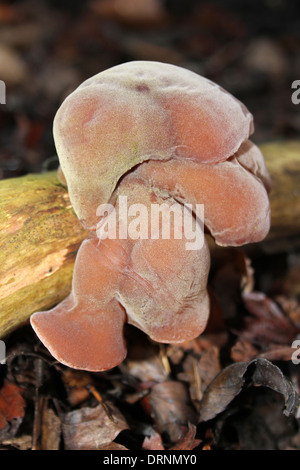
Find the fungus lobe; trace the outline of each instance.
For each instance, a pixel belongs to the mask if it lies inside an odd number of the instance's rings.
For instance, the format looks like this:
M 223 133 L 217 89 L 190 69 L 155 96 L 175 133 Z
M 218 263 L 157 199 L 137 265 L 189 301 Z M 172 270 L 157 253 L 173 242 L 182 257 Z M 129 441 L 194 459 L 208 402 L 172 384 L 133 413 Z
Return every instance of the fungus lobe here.
M 253 131 L 253 117 L 243 104 L 216 84 L 188 70 L 172 65 L 155 62 L 135 61 L 113 67 L 85 81 L 63 102 L 54 119 L 54 137 L 60 161 L 60 178 L 67 186 L 76 215 L 90 234 L 80 247 L 76 260 L 71 293 L 63 302 L 47 312 L 37 312 L 31 316 L 31 323 L 38 336 L 56 359 L 70 367 L 95 371 L 107 370 L 119 364 L 126 357 L 126 346 L 123 336 L 124 323 L 128 322 L 143 330 L 155 341 L 170 343 L 183 342 L 197 337 L 205 328 L 209 314 L 209 301 L 206 287 L 210 263 L 209 252 L 205 238 L 197 249 L 187 250 L 187 244 L 190 240 L 182 226 L 178 228 L 175 214 L 189 204 L 194 230 L 203 230 L 203 224 L 218 244 L 236 246 L 260 241 L 267 235 L 270 224 L 269 191 L 272 184 L 260 150 L 248 139 Z M 150 230 L 142 236 L 128 237 L 99 237 L 99 225 L 123 223 L 121 197 L 126 197 L 128 207 L 145 207 L 139 216 L 139 225 L 144 223 L 154 204 L 164 209 L 161 218 L 169 221 L 170 237 L 151 238 Z M 99 217 L 99 206 L 106 204 L 114 209 Z M 195 208 L 199 204 L 204 204 L 204 219 L 200 220 Z

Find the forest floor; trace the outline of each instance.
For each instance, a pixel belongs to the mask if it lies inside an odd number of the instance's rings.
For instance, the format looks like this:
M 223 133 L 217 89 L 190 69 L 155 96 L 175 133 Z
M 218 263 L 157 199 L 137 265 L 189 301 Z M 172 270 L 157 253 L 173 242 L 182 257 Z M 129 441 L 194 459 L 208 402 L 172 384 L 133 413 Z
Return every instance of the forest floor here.
M 157 345 L 135 328 L 126 325 L 125 334 L 129 348 L 128 357 L 119 367 L 101 374 L 73 370 L 55 362 L 27 324 L 6 337 L 7 363 L 0 365 L 0 449 L 86 449 L 213 450 L 300 449 L 298 397 L 300 390 L 300 347 L 292 343 L 300 337 L 300 247 L 286 241 L 275 248 L 221 249 L 213 256 L 209 282 L 211 313 L 208 327 L 198 339 L 182 345 Z M 113 65 L 132 60 L 152 60 L 168 62 L 188 68 L 217 82 L 245 103 L 254 116 L 256 130 L 253 139 L 256 143 L 300 138 L 300 109 L 291 102 L 291 83 L 300 77 L 300 17 L 298 1 L 258 2 L 230 0 L 226 2 L 141 0 L 122 2 L 103 0 L 86 1 L 24 0 L 11 2 L 0 1 L 0 79 L 6 83 L 6 104 L 0 105 L 0 179 L 41 172 L 58 166 L 52 131 L 52 121 L 61 101 L 85 79 Z

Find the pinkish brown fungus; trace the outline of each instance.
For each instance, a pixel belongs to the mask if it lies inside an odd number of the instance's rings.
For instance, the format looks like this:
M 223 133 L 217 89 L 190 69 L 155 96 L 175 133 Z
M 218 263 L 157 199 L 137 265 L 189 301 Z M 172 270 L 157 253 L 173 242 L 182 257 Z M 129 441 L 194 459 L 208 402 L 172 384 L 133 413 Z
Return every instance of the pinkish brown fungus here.
M 71 201 L 77 216 L 90 232 L 90 237 L 81 244 L 76 260 L 71 294 L 51 311 L 33 313 L 31 323 L 38 336 L 56 359 L 70 367 L 95 371 L 107 370 L 119 364 L 126 357 L 126 347 L 123 336 L 123 325 L 127 322 L 138 327 L 158 342 L 177 343 L 196 338 L 205 328 L 209 313 L 209 301 L 206 287 L 210 261 L 206 240 L 198 250 L 187 250 L 185 231 L 180 238 L 174 236 L 175 218 L 171 223 L 170 238 L 99 238 L 99 227 L 121 213 L 121 196 L 126 197 L 128 206 L 141 203 L 150 212 L 153 204 L 160 205 L 169 216 L 185 204 L 204 204 L 204 221 L 199 220 L 194 212 L 193 221 L 197 229 L 203 223 L 218 244 L 235 246 L 262 240 L 269 233 L 270 213 L 268 193 L 271 184 L 261 151 L 248 139 L 254 129 L 252 115 L 237 99 L 212 82 L 192 72 L 176 66 L 155 62 L 136 61 L 113 67 L 87 80 L 64 101 L 57 113 L 54 123 L 54 135 L 61 166 L 60 178 L 67 183 Z M 98 209 L 101 204 L 110 204 L 113 210 L 100 217 Z

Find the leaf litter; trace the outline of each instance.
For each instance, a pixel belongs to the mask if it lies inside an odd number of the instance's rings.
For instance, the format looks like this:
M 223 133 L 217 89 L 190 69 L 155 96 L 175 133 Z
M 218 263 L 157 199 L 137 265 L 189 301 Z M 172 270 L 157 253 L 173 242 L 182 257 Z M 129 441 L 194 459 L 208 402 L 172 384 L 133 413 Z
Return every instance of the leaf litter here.
M 26 325 L 6 338 L 7 362 L 0 365 L 0 449 L 77 449 L 144 450 L 285 449 L 300 449 L 300 439 L 298 395 L 300 390 L 300 365 L 292 363 L 293 341 L 300 338 L 300 255 L 287 238 L 271 256 L 260 248 L 219 250 L 214 252 L 209 280 L 211 315 L 207 329 L 199 338 L 181 345 L 156 345 L 136 329 L 128 327 L 125 332 L 130 348 L 127 359 L 119 367 L 104 373 L 91 373 L 71 370 L 53 360 Z M 12 106 L 0 109 L 1 132 L 0 179 L 47 170 L 56 159 L 52 131 L 53 118 L 59 104 L 85 78 L 125 60 L 154 60 L 186 66 L 220 83 L 234 94 L 242 96 L 256 116 L 256 139 L 261 140 L 299 136 L 300 124 L 295 106 L 281 107 L 287 95 L 281 80 L 294 80 L 294 65 L 300 56 L 299 42 L 293 32 L 298 30 L 296 13 L 283 17 L 278 9 L 262 2 L 252 24 L 238 0 L 232 1 L 233 9 L 208 2 L 166 2 L 143 0 L 126 2 L 126 7 L 116 9 L 117 1 L 59 2 L 24 0 L 17 2 L 0 2 L 1 53 L 11 65 L 9 69 L 0 62 L 1 79 L 5 78 Z M 256 39 L 256 31 L 264 31 L 264 18 L 272 18 L 267 27 L 277 28 L 273 40 Z M 261 58 L 261 45 L 268 50 L 269 68 Z M 249 51 L 251 62 L 245 60 L 245 50 Z

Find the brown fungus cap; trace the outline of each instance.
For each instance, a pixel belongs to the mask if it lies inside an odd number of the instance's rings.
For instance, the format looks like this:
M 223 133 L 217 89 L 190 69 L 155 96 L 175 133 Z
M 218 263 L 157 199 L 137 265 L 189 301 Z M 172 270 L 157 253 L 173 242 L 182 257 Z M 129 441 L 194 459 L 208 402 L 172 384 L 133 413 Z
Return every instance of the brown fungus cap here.
M 180 209 L 186 204 L 204 204 L 204 220 L 200 220 L 194 211 L 193 221 L 196 228 L 203 229 L 202 222 L 218 244 L 235 246 L 262 240 L 269 231 L 270 213 L 268 194 L 271 184 L 261 151 L 248 139 L 253 130 L 252 117 L 244 105 L 217 85 L 193 72 L 172 65 L 155 62 L 136 61 L 114 67 L 87 80 L 66 99 L 57 113 L 54 124 L 54 135 L 61 166 L 60 179 L 67 183 L 74 210 L 85 227 L 91 229 L 90 237 L 80 246 L 74 269 L 72 291 L 67 299 L 48 312 L 38 312 L 32 315 L 31 323 L 38 336 L 56 359 L 70 367 L 95 371 L 106 370 L 118 365 L 126 356 L 123 328 L 125 322 L 132 323 L 158 342 L 179 343 L 198 337 L 205 328 L 209 313 L 207 287 L 210 259 L 206 241 L 196 250 L 187 250 L 185 231 L 179 239 L 174 235 L 175 219 L 171 221 L 170 239 L 154 239 L 150 237 L 99 239 L 99 224 L 107 224 L 121 212 L 121 196 L 127 196 L 128 206 L 142 204 L 146 211 L 140 214 L 140 222 L 144 222 L 153 204 L 163 206 L 166 216 Z M 111 203 L 112 211 L 100 219 L 98 211 L 99 205 Z
M 173 65 L 148 61 L 136 61 L 116 66 L 100 73 L 82 83 L 62 104 L 56 115 L 54 123 L 54 137 L 62 169 L 68 184 L 71 200 L 77 215 L 87 228 L 94 228 L 96 223 L 96 209 L 99 204 L 108 202 L 121 177 L 138 164 L 148 160 L 189 159 L 194 162 L 215 163 L 227 160 L 236 152 L 253 131 L 252 116 L 243 104 L 216 84 L 190 71 Z

